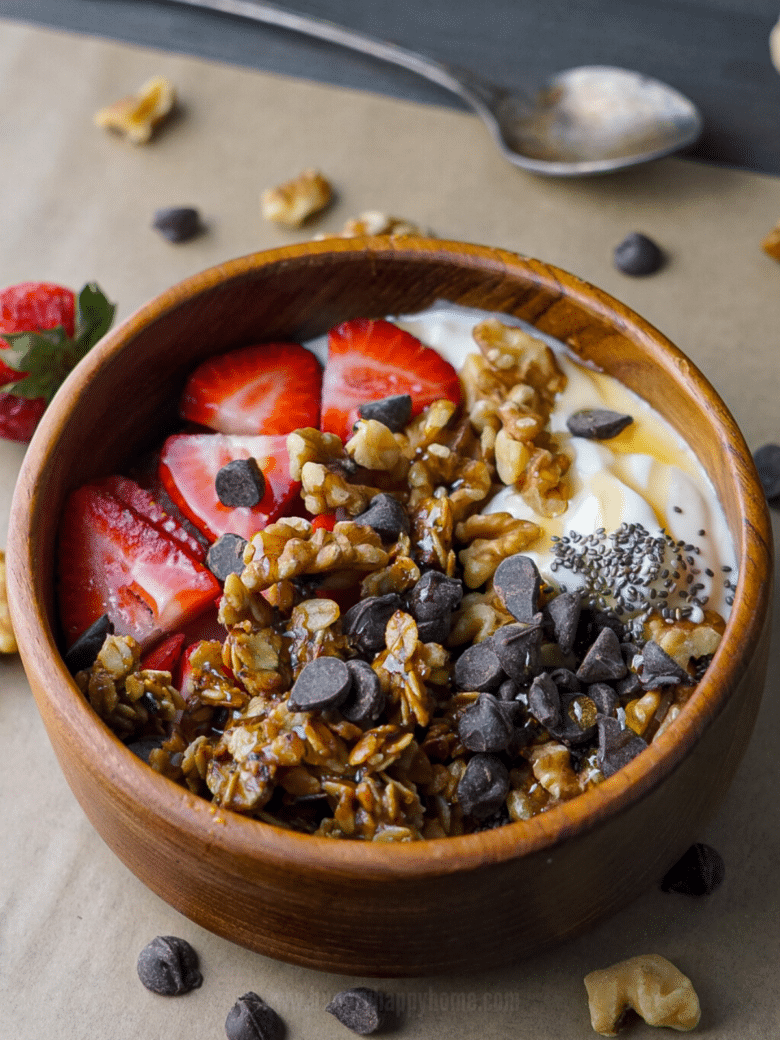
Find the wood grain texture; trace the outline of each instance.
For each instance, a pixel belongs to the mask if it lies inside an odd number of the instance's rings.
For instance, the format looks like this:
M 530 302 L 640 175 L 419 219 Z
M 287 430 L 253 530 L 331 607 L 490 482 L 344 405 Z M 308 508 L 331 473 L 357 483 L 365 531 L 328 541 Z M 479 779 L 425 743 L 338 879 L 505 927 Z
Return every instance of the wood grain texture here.
M 43 720 L 68 782 L 97 830 L 128 867 L 162 898 L 205 927 L 264 954 L 316 968 L 363 975 L 416 976 L 499 964 L 564 940 L 622 906 L 659 878 L 687 847 L 728 786 L 750 736 L 766 673 L 772 562 L 767 511 L 748 450 L 731 416 L 702 375 L 664 337 L 635 314 L 592 286 L 543 263 L 483 247 L 430 240 L 368 239 L 307 243 L 238 259 L 211 269 L 162 294 L 107 336 L 70 377 L 48 410 L 28 451 L 14 501 L 8 545 L 9 591 L 21 653 Z M 66 493 L 88 479 L 114 471 L 165 430 L 187 372 L 203 357 L 249 340 L 310 337 L 349 317 L 407 312 L 427 307 L 437 298 L 511 313 L 532 321 L 648 399 L 692 443 L 721 497 L 736 547 L 741 571 L 733 611 L 713 665 L 680 717 L 649 749 L 598 788 L 529 821 L 475 835 L 395 846 L 311 838 L 224 812 L 151 771 L 121 744 L 93 714 L 67 673 L 58 652 L 54 608 L 54 552 L 58 519 Z

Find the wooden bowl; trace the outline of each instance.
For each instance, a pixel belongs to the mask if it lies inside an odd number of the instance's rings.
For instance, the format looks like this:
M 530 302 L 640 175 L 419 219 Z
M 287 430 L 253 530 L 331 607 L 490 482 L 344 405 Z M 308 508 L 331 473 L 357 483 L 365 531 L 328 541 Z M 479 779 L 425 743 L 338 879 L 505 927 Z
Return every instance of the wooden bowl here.
M 750 736 L 766 675 L 772 561 L 768 515 L 749 451 L 724 403 L 690 361 L 643 319 L 596 288 L 546 264 L 485 247 L 432 240 L 379 238 L 312 242 L 252 255 L 210 269 L 163 293 L 106 336 L 73 373 L 46 413 L 26 456 L 13 504 L 8 553 L 10 599 L 22 658 L 43 719 L 67 780 L 96 829 L 124 863 L 161 898 L 204 927 L 263 954 L 314 968 L 365 975 L 418 976 L 505 963 L 564 940 L 626 904 L 662 876 L 693 841 L 730 782 Z M 396 845 L 311 837 L 221 811 L 154 772 L 123 746 L 87 705 L 64 666 L 55 636 L 55 540 L 66 493 L 89 479 L 116 471 L 153 439 L 173 410 L 186 374 L 206 356 L 252 340 L 313 337 L 343 319 L 417 311 L 440 299 L 518 315 L 565 342 L 582 358 L 614 375 L 652 404 L 690 442 L 719 493 L 737 550 L 739 577 L 732 614 L 712 665 L 679 718 L 646 751 L 597 788 L 528 821 L 473 835 Z

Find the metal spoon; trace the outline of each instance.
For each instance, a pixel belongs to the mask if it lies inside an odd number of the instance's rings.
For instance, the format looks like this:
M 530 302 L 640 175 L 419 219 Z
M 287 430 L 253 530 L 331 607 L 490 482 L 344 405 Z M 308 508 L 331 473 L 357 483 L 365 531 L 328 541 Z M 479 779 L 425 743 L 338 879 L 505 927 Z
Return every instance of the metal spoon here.
M 702 131 L 702 118 L 692 101 L 660 81 L 620 68 L 604 66 L 582 66 L 558 74 L 536 90 L 521 95 L 492 85 L 467 72 L 321 19 L 284 10 L 262 0 L 172 0 L 194 7 L 210 9 L 270 24 L 319 38 L 411 70 L 459 96 L 481 117 L 507 160 L 534 173 L 555 176 L 575 176 L 613 171 L 672 153 L 695 141 Z

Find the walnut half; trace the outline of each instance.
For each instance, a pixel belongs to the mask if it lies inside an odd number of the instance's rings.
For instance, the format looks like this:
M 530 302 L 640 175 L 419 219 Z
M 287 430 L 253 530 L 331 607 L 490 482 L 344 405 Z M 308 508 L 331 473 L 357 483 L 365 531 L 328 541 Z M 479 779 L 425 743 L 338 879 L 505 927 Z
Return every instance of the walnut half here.
M 694 1029 L 700 1019 L 700 1002 L 690 980 L 665 958 L 654 953 L 635 957 L 615 964 L 605 969 L 589 973 L 584 980 L 588 995 L 591 1023 L 596 1032 L 605 1036 L 616 1036 L 623 1014 L 630 1009 L 636 1011 L 648 1025 L 669 1027 L 682 1031 Z
M 313 169 L 307 169 L 296 178 L 275 187 L 264 190 L 261 195 L 261 212 L 265 219 L 291 227 L 298 227 L 309 217 L 325 208 L 331 200 L 333 192 L 330 182 L 319 172 Z

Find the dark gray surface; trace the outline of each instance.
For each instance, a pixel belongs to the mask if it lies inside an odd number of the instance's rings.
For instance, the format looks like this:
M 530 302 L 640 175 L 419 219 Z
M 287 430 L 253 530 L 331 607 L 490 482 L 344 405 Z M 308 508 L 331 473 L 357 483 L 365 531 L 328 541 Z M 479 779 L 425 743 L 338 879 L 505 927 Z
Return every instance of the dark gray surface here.
M 669 82 L 692 98 L 704 115 L 705 131 L 699 142 L 684 153 L 691 158 L 771 173 L 780 173 L 780 77 L 769 60 L 768 34 L 780 14 L 780 0 L 480 0 L 398 0 L 296 0 L 279 6 L 331 20 L 477 72 L 506 86 L 517 87 L 544 74 L 579 64 L 613 64 L 633 68 Z M 462 107 L 454 97 L 412 74 L 287 31 L 212 12 L 203 12 L 173 3 L 141 0 L 2 0 L 0 16 L 90 34 L 424 102 Z

